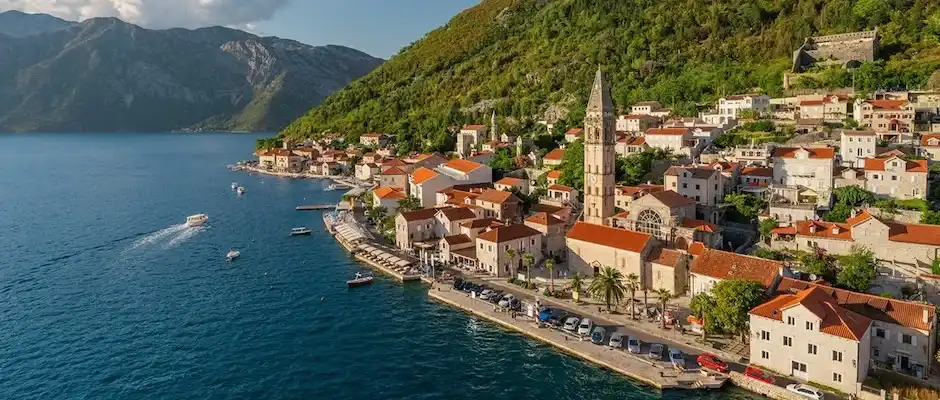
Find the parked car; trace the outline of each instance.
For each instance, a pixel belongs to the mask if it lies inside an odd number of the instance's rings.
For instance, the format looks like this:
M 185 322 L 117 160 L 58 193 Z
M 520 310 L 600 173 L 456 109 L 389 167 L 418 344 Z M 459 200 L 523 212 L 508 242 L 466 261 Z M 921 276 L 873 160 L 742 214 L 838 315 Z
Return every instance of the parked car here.
M 627 343 L 627 348 L 630 353 L 638 354 L 640 353 L 641 343 L 638 338 L 632 336 L 628 338 Z
M 491 296 L 496 292 L 490 289 L 484 289 L 484 290 L 480 292 L 479 298 L 483 300 L 488 301 L 490 297 Z
M 809 385 L 803 384 L 790 384 L 786 386 L 787 390 L 800 395 L 811 399 L 820 400 L 824 398 L 824 393 L 819 389 Z
M 494 290 L 487 300 L 492 303 L 496 304 L 500 301 L 503 295 L 503 291 Z
M 563 310 L 555 309 L 556 312 L 549 318 L 548 323 L 553 327 L 560 328 L 563 324 L 566 319 L 570 316 L 567 312 Z
M 700 367 L 724 373 L 728 373 L 728 365 L 724 362 L 719 359 L 712 354 L 705 353 L 697 356 L 697 362 Z
M 675 348 L 671 348 L 668 353 L 670 361 L 674 367 L 681 368 L 685 368 L 686 365 L 684 357 L 681 351 Z
M 591 339 L 592 343 L 599 345 L 604 344 L 606 336 L 606 330 L 600 326 L 596 326 L 591 333 Z
M 582 336 L 590 334 L 594 327 L 594 322 L 587 318 L 584 318 L 579 324 L 577 333 Z
M 575 332 L 578 328 L 579 321 L 580 321 L 578 317 L 571 316 L 573 317 L 570 317 L 566 320 L 565 321 L 563 325 L 563 330 L 570 332 Z
M 757 380 L 761 381 L 766 383 L 773 384 L 776 378 L 756 367 L 748 366 L 745 370 L 745 376 Z
M 664 348 L 662 344 L 654 343 L 650 345 L 650 350 L 648 354 L 649 358 L 657 361 L 662 359 Z
M 623 344 L 623 339 L 624 337 L 622 333 L 618 332 L 614 332 L 612 333 L 611 333 L 609 341 L 608 346 L 614 348 L 622 348 Z
M 539 322 L 548 322 L 551 317 L 552 317 L 553 309 L 544 306 L 539 309 L 538 318 Z
M 515 299 L 515 296 L 511 294 L 507 294 L 498 302 L 498 306 L 500 307 L 504 307 L 508 308 L 509 307 L 512 300 Z
M 522 307 L 522 300 L 516 297 L 512 297 L 509 302 L 509 308 L 512 310 L 516 311 L 520 311 Z

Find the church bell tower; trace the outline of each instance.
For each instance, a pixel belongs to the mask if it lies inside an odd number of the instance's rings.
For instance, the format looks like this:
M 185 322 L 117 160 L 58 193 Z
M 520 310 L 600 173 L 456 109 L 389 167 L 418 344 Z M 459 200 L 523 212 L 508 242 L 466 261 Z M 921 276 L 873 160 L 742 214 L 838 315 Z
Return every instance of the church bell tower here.
M 584 222 L 599 225 L 609 225 L 610 219 L 615 213 L 614 203 L 615 173 L 615 116 L 609 89 L 602 71 L 598 67 L 586 110 L 584 126 Z

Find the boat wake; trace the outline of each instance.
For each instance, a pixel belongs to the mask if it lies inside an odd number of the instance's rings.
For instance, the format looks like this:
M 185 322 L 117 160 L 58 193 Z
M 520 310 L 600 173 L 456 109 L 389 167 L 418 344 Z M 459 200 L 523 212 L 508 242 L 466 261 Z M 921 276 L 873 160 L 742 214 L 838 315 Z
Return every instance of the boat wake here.
M 176 247 L 185 242 L 197 234 L 205 230 L 205 228 L 201 226 L 196 227 L 187 227 L 183 230 L 174 236 L 166 243 L 161 248 L 166 249 Z
M 135 249 L 143 247 L 147 247 L 160 242 L 167 238 L 178 234 L 190 228 L 184 224 L 179 224 L 151 233 L 136 240 L 127 247 L 126 251 L 136 250 Z

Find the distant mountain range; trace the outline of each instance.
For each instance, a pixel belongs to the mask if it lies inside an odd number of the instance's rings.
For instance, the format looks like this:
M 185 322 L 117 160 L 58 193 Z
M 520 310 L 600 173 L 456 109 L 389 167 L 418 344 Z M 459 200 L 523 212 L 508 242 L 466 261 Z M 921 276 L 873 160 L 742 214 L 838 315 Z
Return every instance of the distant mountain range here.
M 11 12 L 0 13 L 0 132 L 44 131 L 49 132 L 129 132 L 201 129 L 265 131 L 278 130 L 332 93 L 380 65 L 384 60 L 344 46 L 313 46 L 274 37 L 261 37 L 242 31 L 220 27 L 196 29 L 149 30 L 112 18 L 96 18 L 76 23 L 41 14 Z

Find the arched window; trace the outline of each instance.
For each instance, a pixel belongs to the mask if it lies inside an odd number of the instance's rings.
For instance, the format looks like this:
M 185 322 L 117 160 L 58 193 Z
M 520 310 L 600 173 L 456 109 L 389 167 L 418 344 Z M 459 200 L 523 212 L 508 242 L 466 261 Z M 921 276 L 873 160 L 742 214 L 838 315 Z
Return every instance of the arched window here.
M 661 227 L 663 223 L 662 219 L 659 214 L 651 210 L 643 210 L 638 215 L 636 226 L 637 231 L 657 236 L 661 235 Z

